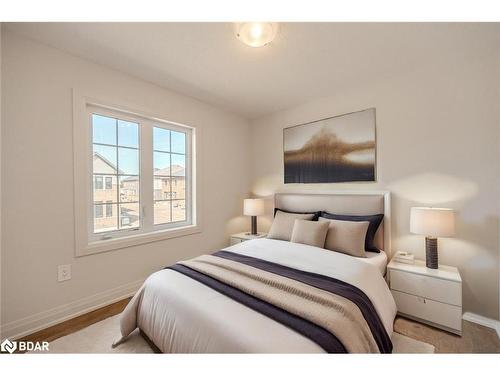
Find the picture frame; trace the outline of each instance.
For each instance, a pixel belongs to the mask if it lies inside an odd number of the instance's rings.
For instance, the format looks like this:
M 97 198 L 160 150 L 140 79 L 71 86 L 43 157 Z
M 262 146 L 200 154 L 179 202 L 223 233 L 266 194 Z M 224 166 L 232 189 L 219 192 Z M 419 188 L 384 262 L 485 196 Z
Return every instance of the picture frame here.
M 375 182 L 377 166 L 376 159 L 376 108 L 361 110 L 297 125 L 283 129 L 283 149 L 284 183 L 330 183 L 353 182 Z

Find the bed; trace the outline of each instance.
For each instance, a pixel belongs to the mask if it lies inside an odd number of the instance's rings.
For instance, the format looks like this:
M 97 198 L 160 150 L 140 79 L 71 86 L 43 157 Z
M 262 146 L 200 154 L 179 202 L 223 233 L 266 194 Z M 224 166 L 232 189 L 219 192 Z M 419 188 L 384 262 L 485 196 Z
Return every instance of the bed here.
M 367 252 L 366 254 L 367 258 L 359 258 L 359 260 L 370 264 L 377 268 L 380 271 L 381 275 L 385 277 L 387 267 L 388 259 L 387 255 L 385 251 L 380 251 L 380 253 Z
M 337 352 L 390 352 L 393 346 L 390 342 L 396 310 L 395 303 L 384 279 L 385 268 L 390 252 L 390 217 L 389 194 L 384 192 L 355 193 L 315 194 L 275 194 L 275 207 L 296 212 L 320 210 L 353 215 L 385 213 L 385 218 L 375 236 L 375 243 L 384 251 L 364 258 L 358 258 L 312 246 L 264 238 L 235 244 L 201 260 L 220 262 L 222 266 L 235 260 L 248 265 L 237 263 L 243 267 L 270 267 L 301 276 L 336 283 L 333 287 L 340 288 L 365 299 L 357 306 L 365 320 L 346 320 L 345 326 L 353 325 L 352 336 L 357 336 L 357 326 L 363 326 L 357 338 L 350 339 L 351 333 L 342 332 L 344 323 L 336 323 L 321 311 L 316 315 L 334 328 L 325 331 L 315 319 L 296 319 L 302 312 L 288 313 L 273 305 L 273 313 L 268 312 L 270 305 L 258 302 L 247 303 L 245 295 L 234 296 L 222 289 L 181 272 L 186 263 L 162 270 L 151 275 L 130 302 L 122 314 L 120 325 L 122 336 L 115 344 L 123 342 L 131 332 L 137 328 L 163 353 L 314 353 Z M 350 306 L 345 296 L 339 300 L 348 304 L 340 308 L 343 320 Z M 326 294 L 314 286 L 305 292 L 322 293 L 321 298 Z M 307 310 L 310 305 L 303 303 L 301 308 Z M 291 280 L 294 286 L 303 284 Z M 334 330 L 334 335 L 327 336 Z

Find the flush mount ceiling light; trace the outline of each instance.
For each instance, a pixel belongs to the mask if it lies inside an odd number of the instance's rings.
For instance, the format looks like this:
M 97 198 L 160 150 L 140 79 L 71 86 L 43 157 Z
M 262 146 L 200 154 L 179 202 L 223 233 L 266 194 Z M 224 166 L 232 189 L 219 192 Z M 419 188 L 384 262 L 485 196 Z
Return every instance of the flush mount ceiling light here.
M 269 22 L 245 22 L 236 24 L 236 37 L 242 42 L 249 46 L 254 47 L 260 47 L 269 44 L 275 37 L 277 33 L 278 29 L 278 24 Z

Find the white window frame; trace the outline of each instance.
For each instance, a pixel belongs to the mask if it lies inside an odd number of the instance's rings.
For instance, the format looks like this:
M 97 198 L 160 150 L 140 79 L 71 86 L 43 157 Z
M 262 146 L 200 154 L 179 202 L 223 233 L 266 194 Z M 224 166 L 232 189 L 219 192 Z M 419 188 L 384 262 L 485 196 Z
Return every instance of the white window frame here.
M 166 120 L 167 115 L 152 115 L 146 110 L 131 110 L 132 106 L 124 105 L 114 105 L 109 101 L 99 100 L 92 96 L 82 95 L 75 90 L 73 92 L 74 177 L 75 217 L 75 256 L 83 256 L 142 244 L 201 232 L 200 199 L 198 194 L 200 182 L 199 160 L 200 138 L 200 128 Z M 143 126 L 139 125 L 140 129 L 140 192 L 141 228 L 124 229 L 110 232 L 93 233 L 93 220 L 94 216 L 93 197 L 93 163 L 91 113 L 97 113 L 134 122 L 139 118 Z M 152 132 L 153 126 L 176 130 L 188 133 L 187 140 L 186 159 L 186 221 L 156 225 L 153 224 L 153 206 L 154 202 L 153 191 L 153 153 Z M 106 183 L 103 178 L 103 189 Z

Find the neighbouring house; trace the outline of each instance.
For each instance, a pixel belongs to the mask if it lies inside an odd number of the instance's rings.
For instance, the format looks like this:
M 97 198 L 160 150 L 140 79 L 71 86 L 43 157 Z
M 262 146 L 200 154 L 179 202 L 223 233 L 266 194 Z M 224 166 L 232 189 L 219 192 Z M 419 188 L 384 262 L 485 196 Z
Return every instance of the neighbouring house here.
M 100 172 L 94 174 L 93 180 L 94 224 L 94 231 L 97 232 L 140 227 L 140 189 L 138 176 L 125 175 L 110 161 L 99 153 L 94 152 L 93 159 L 93 169 Z M 161 224 L 186 220 L 185 201 L 186 190 L 185 177 L 185 167 L 178 165 L 154 170 L 154 224 Z

